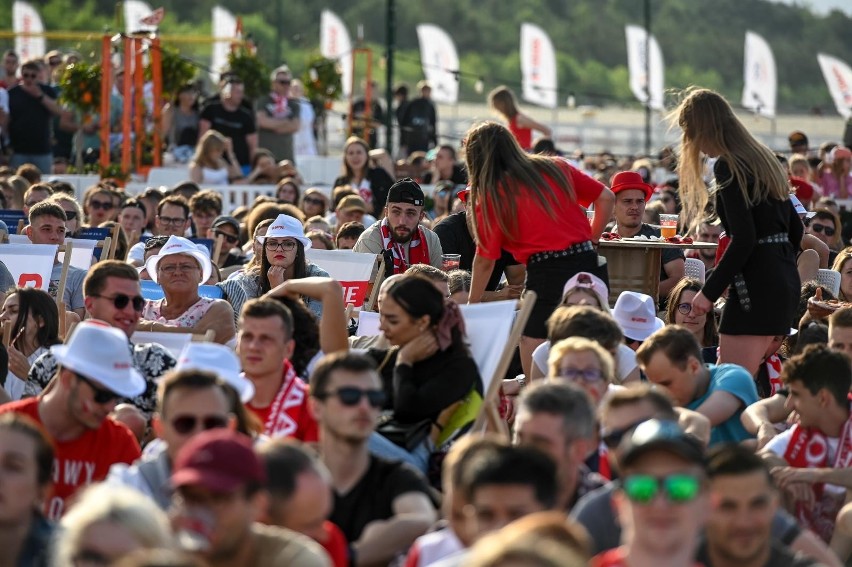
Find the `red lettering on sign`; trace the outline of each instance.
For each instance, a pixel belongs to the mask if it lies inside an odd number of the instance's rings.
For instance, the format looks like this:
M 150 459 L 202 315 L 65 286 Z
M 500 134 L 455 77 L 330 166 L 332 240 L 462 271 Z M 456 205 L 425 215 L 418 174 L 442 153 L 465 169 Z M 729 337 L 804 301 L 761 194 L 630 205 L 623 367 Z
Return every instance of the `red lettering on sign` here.
M 33 287 L 41 289 L 43 286 L 43 279 L 41 275 L 36 273 L 32 274 L 25 273 L 20 275 L 18 282 L 18 287 Z
M 357 307 L 362 306 L 365 300 L 369 282 L 365 281 L 341 281 L 340 283 L 343 289 L 343 299 L 345 305 L 352 304 Z

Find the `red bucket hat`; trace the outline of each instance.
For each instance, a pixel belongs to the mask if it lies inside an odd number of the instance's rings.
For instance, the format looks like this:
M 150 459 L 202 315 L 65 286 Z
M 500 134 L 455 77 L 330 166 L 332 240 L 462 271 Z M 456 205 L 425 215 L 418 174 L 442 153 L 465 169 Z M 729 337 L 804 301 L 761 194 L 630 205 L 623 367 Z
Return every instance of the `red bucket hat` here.
M 644 182 L 640 173 L 633 171 L 623 171 L 617 173 L 613 176 L 611 190 L 616 194 L 622 191 L 634 189 L 643 191 L 645 194 L 645 201 L 649 201 L 653 193 L 654 189 L 650 184 Z

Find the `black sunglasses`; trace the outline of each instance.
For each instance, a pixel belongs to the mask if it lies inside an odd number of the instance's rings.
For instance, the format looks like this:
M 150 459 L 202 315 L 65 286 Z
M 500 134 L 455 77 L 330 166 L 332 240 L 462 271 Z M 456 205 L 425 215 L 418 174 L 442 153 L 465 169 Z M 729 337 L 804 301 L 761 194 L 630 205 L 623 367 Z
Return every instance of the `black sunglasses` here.
M 203 430 L 207 430 L 225 428 L 228 424 L 228 417 L 210 415 L 203 417 L 199 417 L 188 415 L 182 415 L 171 420 L 171 424 L 177 433 L 184 435 L 196 430 L 196 425 L 200 423 Z
M 87 384 L 93 392 L 93 400 L 96 404 L 101 405 L 109 403 L 122 398 L 121 396 L 109 390 L 99 387 L 92 381 L 77 372 L 75 376 L 81 381 Z
M 111 202 L 89 201 L 89 205 L 92 209 L 108 211 L 114 208 L 114 204 Z
M 814 233 L 824 233 L 827 237 L 831 237 L 835 235 L 836 229 L 825 225 L 811 223 L 809 226 L 810 230 Z
M 354 387 L 341 387 L 335 391 L 327 392 L 319 399 L 326 399 L 330 397 L 337 397 L 342 404 L 346 406 L 355 406 L 361 401 L 362 397 L 366 396 L 370 405 L 375 408 L 379 408 L 383 406 L 386 400 L 386 395 L 384 391 L 380 389 L 362 389 Z
M 308 197 L 304 198 L 304 203 L 314 205 L 325 205 L 325 201 L 321 199 L 315 198 Z
M 66 220 L 71 221 L 71 220 L 75 220 L 77 218 L 77 214 L 76 211 L 65 211 L 66 213 Z
M 22 73 L 22 78 L 29 79 L 33 79 L 37 77 L 37 74 L 35 73 Z
M 287 79 L 281 80 L 283 79 L 278 79 L 275 81 L 279 84 L 284 85 L 289 85 L 291 84 L 291 80 Z
M 223 231 L 218 230 L 214 230 L 214 235 L 218 237 L 222 237 L 230 244 L 234 244 L 238 242 L 239 238 Z
M 137 312 L 142 312 L 145 305 L 145 298 L 141 296 L 137 296 L 131 297 L 125 294 L 117 294 L 113 296 L 97 295 L 92 295 L 91 297 L 103 298 L 112 301 L 116 309 L 124 309 L 132 300 L 133 309 Z
M 631 432 L 638 426 L 646 420 L 640 420 L 623 428 L 614 430 L 606 434 L 602 434 L 601 439 L 606 446 L 610 449 L 617 448 L 624 436 Z

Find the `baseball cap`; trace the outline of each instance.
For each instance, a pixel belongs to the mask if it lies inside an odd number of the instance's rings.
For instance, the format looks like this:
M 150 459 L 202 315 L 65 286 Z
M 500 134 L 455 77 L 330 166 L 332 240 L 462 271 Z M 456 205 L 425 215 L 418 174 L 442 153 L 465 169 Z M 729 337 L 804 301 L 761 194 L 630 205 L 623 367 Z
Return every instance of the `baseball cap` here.
M 77 325 L 66 343 L 52 346 L 49 350 L 59 365 L 96 382 L 114 393 L 126 398 L 132 398 L 143 393 L 146 388 L 146 380 L 134 367 L 126 334 L 101 320 L 90 319 Z
M 790 146 L 796 146 L 801 145 L 808 146 L 809 142 L 808 138 L 804 132 L 796 130 L 790 133 L 788 140 Z
M 566 294 L 575 289 L 587 289 L 594 293 L 597 297 L 602 307 L 609 313 L 609 298 L 608 300 L 609 290 L 605 283 L 598 277 L 593 274 L 586 272 L 579 272 L 567 281 L 563 289 L 563 299 Z
M 392 185 L 389 191 L 387 199 L 387 203 L 405 203 L 417 206 L 424 206 L 425 196 L 420 186 L 412 178 L 405 178 L 398 181 Z
M 192 437 L 180 450 L 175 460 L 171 481 L 173 488 L 185 486 L 199 486 L 217 493 L 231 493 L 249 483 L 265 484 L 266 478 L 265 470 L 253 449 L 251 438 L 243 434 L 229 429 L 219 428 L 202 432 Z
M 367 212 L 367 204 L 360 196 L 354 195 L 347 195 L 338 203 L 337 210 L 342 211 L 350 211 L 359 210 L 365 213 Z
M 631 291 L 624 291 L 619 296 L 611 313 L 626 337 L 633 340 L 644 341 L 652 334 L 665 326 L 664 322 L 656 316 L 656 307 L 654 299 L 647 295 Z
M 214 219 L 212 224 L 212 228 L 216 228 L 225 225 L 229 225 L 233 227 L 239 235 L 240 230 L 240 221 L 234 217 L 225 215 L 220 215 Z
M 242 402 L 247 403 L 253 398 L 255 391 L 254 384 L 241 373 L 241 365 L 239 359 L 231 348 L 217 343 L 197 342 L 190 342 L 183 349 L 179 356 L 174 370 L 199 370 L 212 372 L 237 391 Z
M 621 469 L 628 466 L 644 455 L 652 451 L 659 450 L 666 451 L 676 455 L 691 463 L 697 464 L 703 467 L 705 463 L 703 445 L 694 437 L 684 432 L 676 421 L 652 419 L 639 424 L 632 433 L 624 438 L 619 446 L 621 455 L 620 462 Z

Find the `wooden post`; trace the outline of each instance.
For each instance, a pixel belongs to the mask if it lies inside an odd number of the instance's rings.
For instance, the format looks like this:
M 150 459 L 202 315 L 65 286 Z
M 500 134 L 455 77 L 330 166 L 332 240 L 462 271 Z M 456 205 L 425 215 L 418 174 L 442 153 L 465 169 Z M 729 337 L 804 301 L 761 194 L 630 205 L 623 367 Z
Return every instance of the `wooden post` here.
M 102 72 L 101 83 L 100 126 L 100 165 L 104 170 L 110 165 L 110 123 L 111 103 L 112 81 L 112 70 L 111 49 L 112 41 L 110 36 L 104 35 L 102 39 L 101 67 Z
M 134 47 L 133 90 L 134 116 L 133 114 L 135 139 L 134 163 L 135 169 L 138 173 L 142 165 L 142 156 L 146 134 L 144 123 L 145 112 L 144 85 L 143 44 L 145 40 L 141 37 L 134 37 L 133 42 Z
M 132 94 L 133 85 L 132 80 L 132 66 L 134 62 L 133 51 L 134 44 L 132 38 L 128 37 L 123 37 L 123 53 L 124 51 L 123 64 L 124 71 L 123 80 L 123 98 L 122 133 L 121 166 L 122 173 L 130 172 L 131 164 L 131 125 L 133 105 Z
M 153 85 L 153 119 L 154 123 L 153 134 L 153 148 L 152 150 L 153 160 L 152 164 L 155 168 L 161 166 L 162 134 L 161 130 L 162 122 L 162 78 L 161 55 L 161 45 L 159 37 L 154 37 L 151 42 L 149 51 Z

